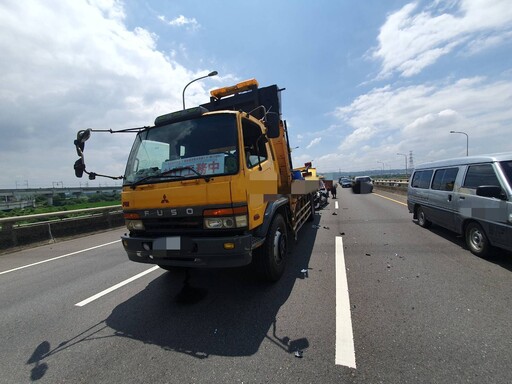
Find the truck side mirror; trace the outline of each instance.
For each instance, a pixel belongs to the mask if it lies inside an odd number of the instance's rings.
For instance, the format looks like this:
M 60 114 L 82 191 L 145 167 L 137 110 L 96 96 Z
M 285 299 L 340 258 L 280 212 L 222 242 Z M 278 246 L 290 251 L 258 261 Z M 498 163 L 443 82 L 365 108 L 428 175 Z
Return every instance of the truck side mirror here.
M 75 176 L 79 178 L 81 178 L 82 177 L 85 170 L 85 165 L 83 162 L 82 158 L 79 158 L 74 164 Z
M 92 131 L 89 127 L 89 129 L 83 130 L 78 131 L 77 135 L 77 139 L 73 142 L 76 148 L 78 156 L 82 156 L 82 152 L 84 151 L 85 143 L 90 137 Z
M 265 118 L 266 120 L 265 125 L 267 128 L 267 137 L 271 138 L 275 138 L 279 137 L 280 132 L 279 131 L 279 127 L 280 121 L 279 114 L 272 112 L 270 112 L 266 114 Z

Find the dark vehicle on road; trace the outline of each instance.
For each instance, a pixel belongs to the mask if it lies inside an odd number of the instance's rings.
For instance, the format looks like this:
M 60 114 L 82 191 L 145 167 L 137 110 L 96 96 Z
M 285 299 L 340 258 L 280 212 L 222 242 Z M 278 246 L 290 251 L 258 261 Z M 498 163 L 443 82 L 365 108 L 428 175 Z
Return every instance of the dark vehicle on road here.
M 352 191 L 359 194 L 366 193 L 372 193 L 373 191 L 373 183 L 372 179 L 368 176 L 359 176 L 354 178 L 354 180 L 352 184 Z
M 339 183 L 340 184 L 342 188 L 350 188 L 352 185 L 352 180 L 348 178 L 340 178 Z

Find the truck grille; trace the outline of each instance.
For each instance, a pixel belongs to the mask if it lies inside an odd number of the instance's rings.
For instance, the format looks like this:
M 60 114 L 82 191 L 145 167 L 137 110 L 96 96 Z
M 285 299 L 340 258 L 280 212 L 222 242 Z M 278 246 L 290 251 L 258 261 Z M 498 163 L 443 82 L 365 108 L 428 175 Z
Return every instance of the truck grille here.
M 180 218 L 171 218 L 151 219 L 147 219 L 143 220 L 145 228 L 147 233 L 177 233 L 189 230 L 203 230 L 203 224 L 202 217 L 182 217 Z

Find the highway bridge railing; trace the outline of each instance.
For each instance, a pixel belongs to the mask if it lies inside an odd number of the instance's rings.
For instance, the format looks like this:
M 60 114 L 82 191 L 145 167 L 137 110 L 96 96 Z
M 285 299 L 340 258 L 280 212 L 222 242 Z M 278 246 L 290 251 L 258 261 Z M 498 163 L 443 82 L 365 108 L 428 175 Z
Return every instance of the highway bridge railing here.
M 394 193 L 403 194 L 407 194 L 408 182 L 403 180 L 395 179 L 397 180 L 387 179 L 381 179 L 379 180 L 374 180 L 373 183 L 375 188 L 387 191 Z
M 48 213 L 4 218 L 0 218 L 0 252 L 35 245 L 52 243 L 59 240 L 86 234 L 125 226 L 120 204 L 106 207 L 64 211 Z M 388 191 L 393 193 L 406 194 L 408 182 L 401 180 L 385 180 L 374 180 L 374 189 Z
M 7 250 L 40 244 L 46 244 L 55 242 L 61 239 L 68 238 L 76 236 L 120 227 L 124 225 L 124 219 L 122 213 L 121 205 L 115 205 L 115 206 L 63 211 L 4 218 L 0 218 L 0 252 Z

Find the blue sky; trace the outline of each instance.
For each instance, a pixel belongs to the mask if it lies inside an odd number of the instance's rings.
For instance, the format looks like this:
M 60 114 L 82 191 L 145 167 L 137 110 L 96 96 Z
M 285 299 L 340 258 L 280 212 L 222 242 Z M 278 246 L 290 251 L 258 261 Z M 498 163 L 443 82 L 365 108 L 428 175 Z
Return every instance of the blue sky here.
M 89 0 L 59 1 L 3 0 L 0 4 L 0 132 L 0 188 L 83 185 L 115 185 L 107 179 L 75 179 L 72 166 L 77 157 L 72 144 L 77 131 L 85 128 L 114 129 L 151 125 L 156 116 L 181 108 L 182 89 L 189 81 L 216 69 L 220 75 L 192 84 L 186 91 L 187 107 L 208 101 L 208 90 L 255 77 L 262 86 L 276 84 L 282 88 L 283 114 L 288 126 L 295 165 L 311 160 L 322 173 L 403 168 L 405 158 L 396 153 L 413 154 L 415 163 L 466 155 L 466 137 L 449 131 L 463 131 L 469 135 L 469 155 L 511 151 L 512 123 L 512 8 L 508 0 L 385 1 L 377 0 L 353 1 L 231 1 L 139 1 Z M 133 138 L 129 135 L 94 134 L 86 145 L 87 170 L 121 176 Z

